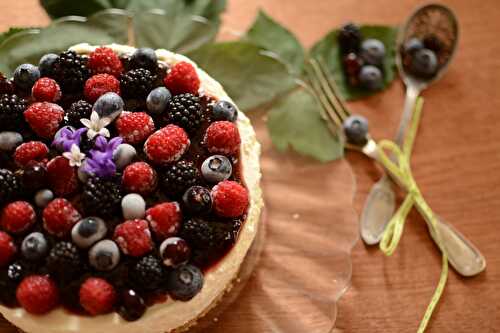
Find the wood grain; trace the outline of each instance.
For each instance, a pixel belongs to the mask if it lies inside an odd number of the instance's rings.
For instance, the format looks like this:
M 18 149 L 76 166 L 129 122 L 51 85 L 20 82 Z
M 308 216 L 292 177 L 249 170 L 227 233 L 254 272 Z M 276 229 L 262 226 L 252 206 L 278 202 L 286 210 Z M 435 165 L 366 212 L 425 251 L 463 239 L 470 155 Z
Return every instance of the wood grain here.
M 451 272 L 443 300 L 429 326 L 429 332 L 496 332 L 500 326 L 500 258 L 500 234 L 498 230 L 500 211 L 500 147 L 498 143 L 500 138 L 500 44 L 497 39 L 500 28 L 500 3 L 495 0 L 473 2 L 465 0 L 442 0 L 456 11 L 460 21 L 461 35 L 457 57 L 444 78 L 424 93 L 426 100 L 422 122 L 412 161 L 415 176 L 425 196 L 435 211 L 469 237 L 485 254 L 488 264 L 487 271 L 475 278 L 464 279 Z M 440 268 L 440 257 L 429 237 L 422 220 L 417 214 L 411 213 L 400 247 L 392 257 L 386 258 L 375 248 L 365 247 L 360 241 L 353 252 L 353 277 L 352 286 L 340 303 L 336 332 L 414 332 L 436 285 Z M 341 0 L 289 1 L 263 0 L 232 0 L 225 16 L 225 28 L 241 30 L 250 24 L 258 8 L 262 7 L 278 20 L 291 28 L 305 45 L 309 46 L 331 29 L 349 20 L 366 23 L 400 24 L 414 7 L 425 2 L 414 0 L 375 0 L 369 1 Z M 351 104 L 352 110 L 370 118 L 372 132 L 376 138 L 393 137 L 402 108 L 404 87 L 396 81 L 385 93 Z M 49 20 L 39 8 L 36 0 L 19 0 L 0 2 L 0 11 L 3 16 L 0 29 L 15 25 L 45 25 Z M 358 191 L 354 204 L 359 211 L 370 187 L 381 175 L 369 160 L 351 152 L 347 157 L 357 175 Z M 0 325 L 0 332 L 15 332 L 4 325 Z

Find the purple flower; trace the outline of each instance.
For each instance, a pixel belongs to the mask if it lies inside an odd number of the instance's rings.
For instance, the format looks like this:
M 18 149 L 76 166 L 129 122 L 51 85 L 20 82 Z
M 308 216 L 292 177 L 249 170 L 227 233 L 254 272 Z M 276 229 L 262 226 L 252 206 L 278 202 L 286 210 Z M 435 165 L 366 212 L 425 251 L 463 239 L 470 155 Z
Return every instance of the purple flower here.
M 56 134 L 54 139 L 51 145 L 57 148 L 57 149 L 62 151 L 67 152 L 71 151 L 71 147 L 74 145 L 79 146 L 81 139 L 82 134 L 86 132 L 88 128 L 81 128 L 76 130 L 69 126 L 65 126 L 59 130 Z
M 111 177 L 116 174 L 116 166 L 113 160 L 113 153 L 123 141 L 121 137 L 117 137 L 112 139 L 108 142 L 104 136 L 98 136 L 95 142 L 94 147 L 89 153 L 89 157 L 85 161 L 83 168 L 83 171 L 89 174 L 102 178 L 106 178 Z

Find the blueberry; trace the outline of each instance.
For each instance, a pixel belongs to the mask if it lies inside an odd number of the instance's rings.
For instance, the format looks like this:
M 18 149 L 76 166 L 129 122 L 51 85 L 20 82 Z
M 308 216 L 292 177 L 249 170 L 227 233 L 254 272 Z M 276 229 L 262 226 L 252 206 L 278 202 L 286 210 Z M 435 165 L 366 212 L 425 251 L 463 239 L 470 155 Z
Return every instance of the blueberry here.
M 5 151 L 11 151 L 18 146 L 23 142 L 23 138 L 21 134 L 20 133 L 8 131 L 3 131 L 5 132 L 0 132 L 0 150 Z
M 171 297 L 176 300 L 183 301 L 188 301 L 198 294 L 202 288 L 204 283 L 203 274 L 197 267 L 192 265 L 186 264 L 187 265 L 182 265 L 170 272 L 169 277 L 167 283 Z
M 34 84 L 40 77 L 40 73 L 39 68 L 31 64 L 20 64 L 16 69 L 14 73 L 14 82 L 18 87 L 22 89 L 27 90 L 31 89 Z
M 182 264 L 187 263 L 189 259 L 191 254 L 191 250 L 188 244 L 184 239 L 177 237 L 170 237 L 163 241 L 160 247 L 160 254 L 162 259 L 165 266 L 170 267 L 176 267 Z
M 403 52 L 406 54 L 411 55 L 415 53 L 415 52 L 424 48 L 423 42 L 419 39 L 415 37 L 413 37 L 406 41 L 403 46 Z
M 368 121 L 363 117 L 358 115 L 354 115 L 349 117 L 344 121 L 343 126 L 344 132 L 348 141 L 353 144 L 359 145 L 363 145 L 367 142 L 368 126 Z
M 131 289 L 127 289 L 121 293 L 121 304 L 118 309 L 118 312 L 124 320 L 129 321 L 135 321 L 141 318 L 145 312 L 147 307 L 143 298 L 135 291 Z
M 213 109 L 213 115 L 216 120 L 226 120 L 231 122 L 235 122 L 237 119 L 238 113 L 237 109 L 233 103 L 227 101 L 221 100 L 214 104 Z
M 385 46 L 380 40 L 374 39 L 367 39 L 362 42 L 361 47 L 361 56 L 366 63 L 371 65 L 380 66 L 383 62 L 386 52 Z
M 432 50 L 424 48 L 415 52 L 411 59 L 410 68 L 411 72 L 415 75 L 419 77 L 428 78 L 433 76 L 436 74 L 438 67 L 438 60 L 436 54 Z
M 124 102 L 122 98 L 117 94 L 112 92 L 108 92 L 99 97 L 93 106 L 93 111 L 97 112 L 100 118 L 109 117 L 107 118 L 113 119 L 117 118 L 123 110 L 124 106 Z
M 127 220 L 142 219 L 145 215 L 146 203 L 142 196 L 136 193 L 129 193 L 123 197 L 121 202 L 122 212 L 123 217 Z
M 137 154 L 137 153 L 136 149 L 131 145 L 122 143 L 124 144 L 120 144 L 113 154 L 113 161 L 114 161 L 117 168 L 121 170 L 131 163 Z
M 130 64 L 132 69 L 139 68 L 143 68 L 151 70 L 156 70 L 157 66 L 157 58 L 156 54 L 154 50 L 150 48 L 138 48 L 132 55 L 130 59 Z
M 53 75 L 54 69 L 53 71 L 55 61 L 58 59 L 58 55 L 53 53 L 48 53 L 50 54 L 46 54 L 40 59 L 39 64 L 39 68 L 41 77 L 52 77 Z
M 37 206 L 41 208 L 45 207 L 49 204 L 48 203 L 54 199 L 54 195 L 52 191 L 48 189 L 44 189 L 39 191 L 35 194 L 34 200 Z
M 379 90 L 383 88 L 383 79 L 381 70 L 375 66 L 371 65 L 366 65 L 361 68 L 359 75 L 359 80 L 362 86 L 367 89 L 373 91 Z
M 118 264 L 120 260 L 120 253 L 119 249 L 117 245 L 114 241 L 105 239 L 107 240 L 102 240 L 97 243 L 90 249 L 89 254 L 89 261 L 91 266 L 100 271 L 109 271 L 114 269 Z
M 48 254 L 49 246 L 47 240 L 43 234 L 39 232 L 34 232 L 25 237 L 21 245 L 21 250 L 22 254 L 26 259 L 31 260 L 38 260 L 46 256 L 47 252 Z
M 184 204 L 188 211 L 195 214 L 204 214 L 210 212 L 212 207 L 212 199 L 211 194 L 209 190 L 201 186 L 192 186 L 185 192 L 182 199 Z
M 159 87 L 152 90 L 147 97 L 146 101 L 147 107 L 150 113 L 155 114 L 160 114 L 165 111 L 166 107 L 172 96 L 170 92 L 167 88 L 163 87 Z
M 205 180 L 211 183 L 217 183 L 226 180 L 231 176 L 232 172 L 232 165 L 230 161 L 227 157 L 220 155 L 215 155 L 207 158 L 202 164 L 201 168 L 201 172 Z
M 105 222 L 101 218 L 95 217 L 88 217 L 79 221 L 73 228 L 71 232 L 71 236 L 73 241 L 78 247 L 83 248 L 87 248 L 103 238 L 104 238 L 107 232 L 107 228 Z

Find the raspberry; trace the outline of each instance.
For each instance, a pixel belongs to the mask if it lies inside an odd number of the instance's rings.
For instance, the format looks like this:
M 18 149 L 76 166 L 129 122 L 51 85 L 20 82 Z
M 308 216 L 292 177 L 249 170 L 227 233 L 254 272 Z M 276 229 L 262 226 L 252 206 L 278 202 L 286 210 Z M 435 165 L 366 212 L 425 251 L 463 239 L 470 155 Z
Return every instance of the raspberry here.
M 73 193 L 77 190 L 79 185 L 77 172 L 76 168 L 70 166 L 68 159 L 62 156 L 57 156 L 50 161 L 47 165 L 47 172 L 48 180 L 50 187 L 56 195 L 61 196 L 65 196 Z
M 169 73 L 164 79 L 164 83 L 167 88 L 175 95 L 183 93 L 188 93 L 197 94 L 200 87 L 200 80 L 196 72 L 196 69 L 190 63 L 182 61 L 176 64 L 171 68 Z
M 132 144 L 136 144 L 142 142 L 148 138 L 150 134 L 154 131 L 155 127 L 153 119 L 147 114 L 143 112 L 122 112 L 120 116 L 116 122 L 116 127 L 119 134 L 124 140 L 126 142 Z
M 38 141 L 29 141 L 31 142 L 24 143 L 17 147 L 14 154 L 14 159 L 16 163 L 20 166 L 26 166 L 32 162 L 38 162 L 43 160 L 47 155 L 49 151 L 48 147 L 42 142 Z
M 88 66 L 94 74 L 99 74 L 104 73 L 112 75 L 118 77 L 123 71 L 123 66 L 118 56 L 112 49 L 105 47 L 99 47 L 90 53 L 88 61 Z
M 36 275 L 25 277 L 16 290 L 16 295 L 17 299 L 21 306 L 29 313 L 40 315 L 49 312 L 57 306 L 59 302 L 59 293 L 56 285 L 52 279 L 48 276 Z
M 4 266 L 8 264 L 11 260 L 17 251 L 17 249 L 11 236 L 6 233 L 2 231 L 0 231 L 0 266 Z
M 149 222 L 152 229 L 155 233 L 157 239 L 162 240 L 172 236 L 176 235 L 180 228 L 182 220 L 182 215 L 181 211 L 177 202 L 166 202 L 164 203 L 158 204 L 150 208 L 146 212 L 146 218 Z
M 219 215 L 225 217 L 238 217 L 244 214 L 248 206 L 249 202 L 248 193 L 245 187 L 234 181 L 224 181 L 217 184 L 212 190 L 212 194 L 215 212 Z
M 117 297 L 114 287 L 105 280 L 100 278 L 91 277 L 86 279 L 80 288 L 79 295 L 80 303 L 85 310 L 90 314 L 95 316 L 96 315 L 103 314 L 111 312 L 116 301 Z
M 153 161 L 160 164 L 172 162 L 179 160 L 190 145 L 190 141 L 186 132 L 181 128 L 175 125 L 170 124 L 152 134 L 146 141 L 144 146 L 144 150 L 147 156 Z
M 4 230 L 13 233 L 19 233 L 24 231 L 28 229 L 35 223 L 36 219 L 36 214 L 32 206 L 28 202 L 24 201 L 18 201 L 11 203 L 4 207 L 0 219 L 0 224 Z
M 216 121 L 209 126 L 206 131 L 205 135 L 205 139 L 206 145 L 208 149 L 211 153 L 219 153 L 227 155 L 232 155 L 236 154 L 239 150 L 240 143 L 241 141 L 238 129 L 235 124 L 228 121 Z
M 63 119 L 64 114 L 64 110 L 58 105 L 53 103 L 45 102 L 38 102 L 29 106 L 24 113 L 24 117 L 25 119 L 36 134 L 43 138 L 48 139 L 52 139 L 59 127 L 59 126 Z
M 34 99 L 40 102 L 54 102 L 58 101 L 61 97 L 61 90 L 59 86 L 56 81 L 50 78 L 44 77 L 37 80 L 32 88 L 32 95 Z
M 130 220 L 118 225 L 115 229 L 114 235 L 114 239 L 125 254 L 136 257 L 140 257 L 150 252 L 153 248 L 153 244 L 150 231 L 148 227 L 148 222 L 144 220 L 137 219 L 133 220 Z
M 47 205 L 43 211 L 43 226 L 49 233 L 58 237 L 63 237 L 69 235 L 73 226 L 80 220 L 81 216 L 79 213 L 68 200 L 60 198 L 56 198 Z
M 85 84 L 84 89 L 84 94 L 86 98 L 89 102 L 94 103 L 99 97 L 108 92 L 112 92 L 120 94 L 120 82 L 113 76 L 109 74 L 97 74 L 88 79 Z
M 132 164 L 131 164 L 125 168 L 122 179 L 122 184 L 125 190 L 129 192 L 133 192 L 138 193 L 142 195 L 146 195 L 154 191 L 156 187 L 158 178 L 155 170 L 148 164 L 144 162 L 137 162 Z

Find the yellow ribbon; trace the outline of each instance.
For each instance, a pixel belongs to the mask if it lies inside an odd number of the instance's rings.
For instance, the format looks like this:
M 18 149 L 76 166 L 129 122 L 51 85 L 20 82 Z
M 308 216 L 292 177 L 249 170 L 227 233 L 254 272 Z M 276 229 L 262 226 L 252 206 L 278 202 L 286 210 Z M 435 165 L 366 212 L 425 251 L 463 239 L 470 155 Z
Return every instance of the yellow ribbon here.
M 396 248 L 402 235 L 406 218 L 411 209 L 415 205 L 420 213 L 426 220 L 430 222 L 430 231 L 433 235 L 442 253 L 442 269 L 439 281 L 431 300 L 421 321 L 417 332 L 420 333 L 424 332 L 435 308 L 442 294 L 447 280 L 448 272 L 448 256 L 437 226 L 438 222 L 432 210 L 424 199 L 413 177 L 410 165 L 410 158 L 416 134 L 420 120 L 423 103 L 423 99 L 419 98 L 416 102 L 413 117 L 401 150 L 399 146 L 391 141 L 383 140 L 378 143 L 378 160 L 386 169 L 391 175 L 394 180 L 406 190 L 407 194 L 403 202 L 384 230 L 384 234 L 379 246 L 383 253 L 388 256 L 392 255 Z M 396 162 L 392 161 L 384 151 L 388 151 L 395 156 Z

